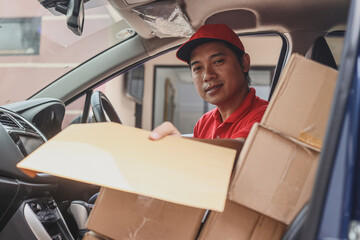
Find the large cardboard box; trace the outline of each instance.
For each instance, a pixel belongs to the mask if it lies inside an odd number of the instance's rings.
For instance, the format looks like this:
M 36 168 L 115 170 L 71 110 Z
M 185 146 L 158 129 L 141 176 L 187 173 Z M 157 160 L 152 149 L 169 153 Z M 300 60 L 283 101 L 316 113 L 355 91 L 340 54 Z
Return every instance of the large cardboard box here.
M 198 233 L 205 213 L 204 209 L 185 206 L 135 194 L 114 190 L 103 187 L 87 222 L 87 228 L 103 238 L 120 239 L 195 239 Z M 243 145 L 243 142 L 229 139 L 218 139 L 214 140 L 202 139 L 191 139 L 198 141 L 203 142 L 236 150 L 236 160 Z
M 205 210 L 167 202 L 147 197 L 106 188 L 102 188 L 95 205 L 91 213 L 87 223 L 87 228 L 100 235 L 115 239 L 167 239 L 189 239 L 194 240 L 198 232 Z
M 296 54 L 292 55 L 283 72 L 270 103 L 260 124 L 255 124 L 252 129 L 243 148 L 238 161 L 235 174 L 229 190 L 228 197 L 231 200 L 283 223 L 289 224 L 309 199 L 311 194 L 318 163 L 322 143 L 324 136 L 337 77 L 337 71 Z
M 223 213 L 211 211 L 202 229 L 198 239 L 201 240 L 216 240 L 220 239 L 225 240 L 235 239 L 240 240 L 276 240 L 281 239 L 286 229 L 286 225 L 275 220 L 267 217 L 257 212 L 235 203 L 228 200 L 226 203 L 225 209 Z
M 276 132 L 258 124 L 255 124 L 251 131 L 240 155 L 236 168 L 236 172 L 230 187 L 228 198 L 233 201 L 272 218 L 285 224 L 289 224 L 307 201 L 310 197 L 318 163 L 319 151 L 301 142 Z
M 298 55 L 293 54 L 283 71 L 268 107 L 261 122 L 262 125 L 272 128 L 284 134 L 298 139 L 318 148 L 321 148 L 324 136 L 337 78 L 337 71 L 331 68 Z

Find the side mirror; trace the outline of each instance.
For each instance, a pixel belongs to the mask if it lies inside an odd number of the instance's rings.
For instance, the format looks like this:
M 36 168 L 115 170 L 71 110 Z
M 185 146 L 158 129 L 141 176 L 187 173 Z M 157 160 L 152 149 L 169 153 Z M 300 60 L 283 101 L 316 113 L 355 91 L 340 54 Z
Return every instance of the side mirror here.
M 66 15 L 68 28 L 74 33 L 79 36 L 81 36 L 83 31 L 84 17 L 84 0 L 70 0 L 69 3 Z

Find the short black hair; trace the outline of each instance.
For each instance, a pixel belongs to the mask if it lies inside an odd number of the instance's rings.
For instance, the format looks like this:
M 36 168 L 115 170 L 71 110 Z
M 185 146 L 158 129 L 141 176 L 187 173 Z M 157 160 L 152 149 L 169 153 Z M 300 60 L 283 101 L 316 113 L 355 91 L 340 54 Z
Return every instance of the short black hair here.
M 235 56 L 236 56 L 238 61 L 241 66 L 243 65 L 241 63 L 242 59 L 243 55 L 244 57 L 245 52 L 231 44 L 227 42 L 224 42 L 227 47 L 234 52 Z M 249 75 L 249 72 L 247 71 L 248 72 L 244 72 L 244 74 L 248 82 L 248 84 L 250 87 L 251 79 Z

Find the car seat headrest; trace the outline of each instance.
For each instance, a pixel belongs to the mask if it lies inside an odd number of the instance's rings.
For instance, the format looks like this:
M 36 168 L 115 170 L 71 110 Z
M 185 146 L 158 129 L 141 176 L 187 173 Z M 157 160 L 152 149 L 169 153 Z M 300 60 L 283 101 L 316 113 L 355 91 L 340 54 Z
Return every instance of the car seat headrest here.
M 329 47 L 324 37 L 321 36 L 316 39 L 311 47 L 307 52 L 305 56 L 307 58 L 311 59 L 315 61 L 323 64 L 332 68 L 337 69 L 337 65 Z

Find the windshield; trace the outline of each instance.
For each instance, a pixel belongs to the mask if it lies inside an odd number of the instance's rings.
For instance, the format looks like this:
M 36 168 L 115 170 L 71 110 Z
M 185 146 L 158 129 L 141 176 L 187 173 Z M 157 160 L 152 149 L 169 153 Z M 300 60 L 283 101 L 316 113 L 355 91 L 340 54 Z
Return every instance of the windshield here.
M 125 25 L 120 15 L 105 0 L 91 0 L 85 4 L 85 17 L 84 28 L 82 36 L 77 36 L 67 28 L 65 15 L 56 16 L 46 9 L 36 0 L 17 1 L 0 0 L 0 74 L 1 82 L 0 105 L 6 104 L 27 99 L 50 83 L 79 65 L 83 62 L 121 41 L 117 34 Z

